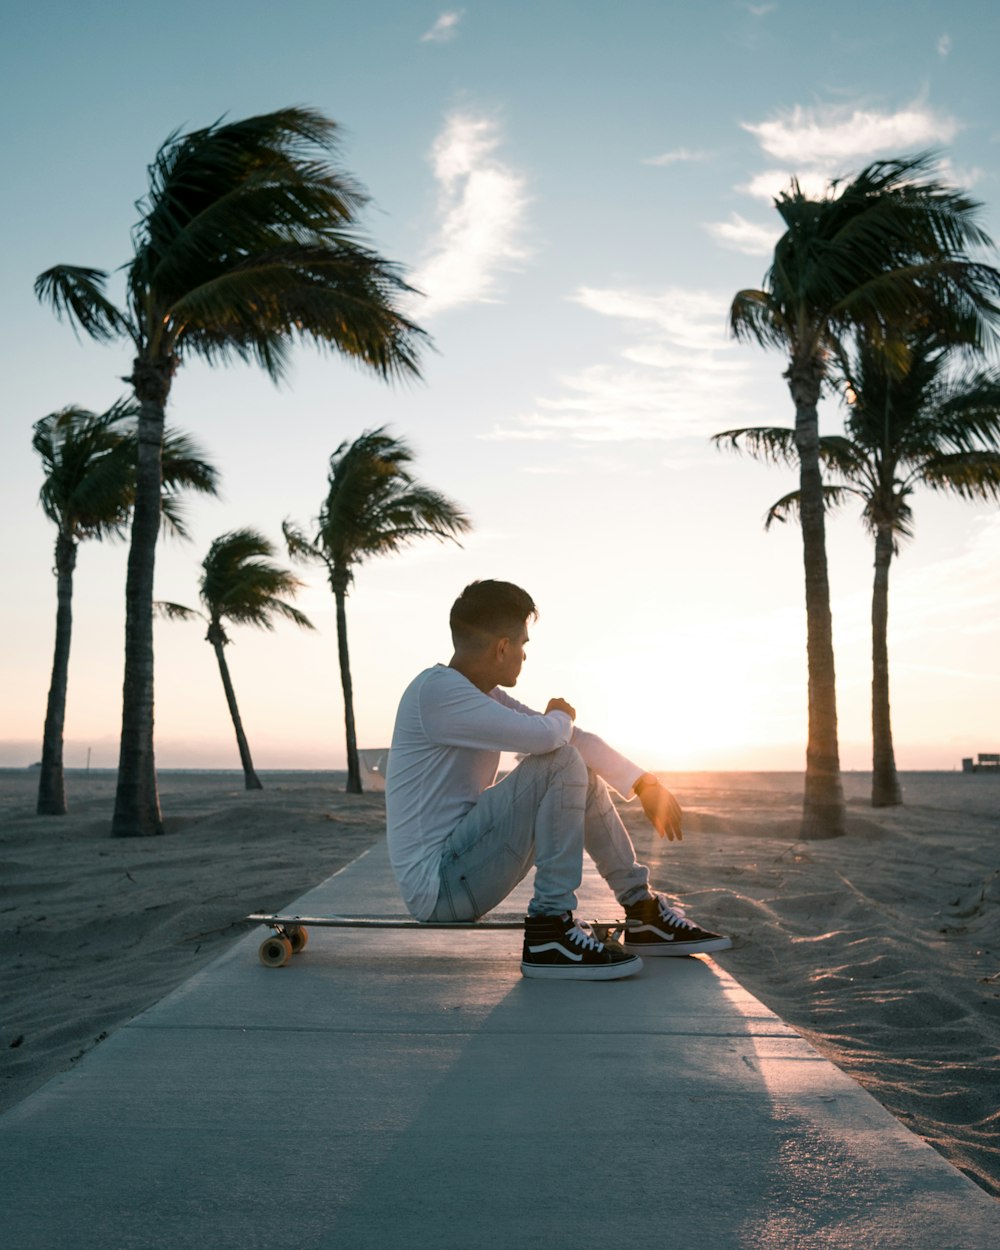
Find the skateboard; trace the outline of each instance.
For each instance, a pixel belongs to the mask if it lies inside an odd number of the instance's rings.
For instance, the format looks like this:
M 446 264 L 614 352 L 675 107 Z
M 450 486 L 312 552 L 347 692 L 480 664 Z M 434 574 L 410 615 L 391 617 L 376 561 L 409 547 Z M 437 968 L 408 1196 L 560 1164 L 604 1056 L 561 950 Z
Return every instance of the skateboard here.
M 332 928 L 411 930 L 471 930 L 478 931 L 523 930 L 524 915 L 492 914 L 478 921 L 455 922 L 419 921 L 409 916 L 397 915 L 375 916 L 302 916 L 282 914 L 252 913 L 245 920 L 267 925 L 272 932 L 260 945 L 258 954 L 261 963 L 268 967 L 281 967 L 307 947 L 310 927 Z M 599 941 L 613 940 L 624 931 L 624 920 L 587 922 Z

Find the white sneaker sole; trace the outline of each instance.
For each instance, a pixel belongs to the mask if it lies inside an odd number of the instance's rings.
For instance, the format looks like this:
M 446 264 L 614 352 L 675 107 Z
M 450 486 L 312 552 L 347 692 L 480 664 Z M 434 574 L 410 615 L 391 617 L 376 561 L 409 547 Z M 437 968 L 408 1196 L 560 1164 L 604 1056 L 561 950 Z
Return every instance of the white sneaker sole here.
M 716 938 L 692 942 L 674 942 L 624 943 L 625 949 L 632 954 L 654 957 L 680 957 L 703 953 L 710 953 L 729 949 L 733 946 L 731 939 L 725 936 Z
M 612 964 L 600 965 L 552 964 L 546 965 L 521 962 L 522 975 L 529 978 L 548 979 L 610 980 L 624 978 L 640 971 L 643 965 L 641 958 L 634 954 L 632 958 Z

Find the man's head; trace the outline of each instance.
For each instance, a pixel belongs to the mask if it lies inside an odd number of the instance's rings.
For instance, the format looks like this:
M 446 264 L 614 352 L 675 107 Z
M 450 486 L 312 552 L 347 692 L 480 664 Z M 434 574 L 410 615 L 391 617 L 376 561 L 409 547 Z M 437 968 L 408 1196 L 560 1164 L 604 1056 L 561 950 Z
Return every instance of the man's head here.
M 522 589 L 508 582 L 486 580 L 473 582 L 465 588 L 451 608 L 450 623 L 456 658 L 463 671 L 474 670 L 480 677 L 480 683 L 490 681 L 490 688 L 495 685 L 514 686 L 524 661 L 524 647 L 528 640 L 527 623 L 537 618 L 537 610 L 531 597 Z

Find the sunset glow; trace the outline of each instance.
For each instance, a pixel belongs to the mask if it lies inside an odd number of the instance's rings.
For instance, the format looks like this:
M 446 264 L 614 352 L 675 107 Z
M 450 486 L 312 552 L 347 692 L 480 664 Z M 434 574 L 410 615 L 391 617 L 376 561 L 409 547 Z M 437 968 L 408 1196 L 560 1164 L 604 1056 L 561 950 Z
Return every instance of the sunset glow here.
M 340 161 L 374 196 L 365 220 L 373 245 L 421 288 L 410 313 L 433 337 L 419 385 L 392 388 L 336 359 L 294 348 L 286 384 L 275 388 L 259 369 L 186 363 L 173 384 L 168 419 L 197 438 L 222 472 L 222 500 L 189 503 L 190 544 L 160 542 L 155 596 L 189 604 L 207 546 L 225 530 L 251 524 L 280 544 L 282 519 L 316 516 L 331 451 L 366 428 L 385 423 L 415 446 L 419 477 L 466 507 L 475 526 L 461 548 L 431 544 L 361 567 L 347 607 L 362 745 L 387 744 L 399 693 L 419 668 L 448 658 L 447 609 L 467 581 L 496 576 L 524 585 L 542 608 L 518 694 L 535 705 L 560 692 L 579 708 L 580 722 L 655 768 L 802 768 L 806 678 L 801 544 L 794 524 L 762 529 L 767 506 L 796 487 L 795 473 L 720 454 L 708 441 L 720 429 L 793 421 L 781 354 L 737 343 L 726 332 L 734 292 L 761 283 L 781 223 L 770 199 L 795 175 L 811 195 L 875 158 L 940 148 L 943 176 L 984 201 L 983 228 L 999 234 L 1000 152 L 991 130 L 993 67 L 978 15 L 934 4 L 909 17 L 866 11 L 864 41 L 839 26 L 817 41 L 812 23 L 830 24 L 820 5 L 775 6 L 502 5 L 416 13 L 396 0 L 334 11 L 311 1 L 297 11 L 311 34 L 291 41 L 281 12 L 263 4 L 202 6 L 180 0 L 169 37 L 144 13 L 117 32 L 113 51 L 87 6 L 62 6 L 59 24 L 27 9 L 3 51 L 8 92 L 36 103 L 5 140 L 5 165 L 23 193 L 7 197 L 7 382 L 0 481 L 12 592 L 0 606 L 5 645 L 0 765 L 22 767 L 37 760 L 54 637 L 53 532 L 37 505 L 41 469 L 29 446 L 33 421 L 72 402 L 100 411 L 123 393 L 132 362 L 125 346 L 80 341 L 32 296 L 34 277 L 57 261 L 109 269 L 115 297 L 150 159 L 170 131 L 303 101 L 342 124 Z M 914 496 L 915 536 L 892 566 L 889 622 L 895 743 L 901 768 L 956 768 L 962 756 L 999 748 L 1000 526 L 995 508 L 925 493 Z M 300 605 L 318 632 L 235 630 L 228 656 L 257 767 L 342 767 L 344 750 L 332 596 L 319 573 L 307 570 Z M 66 730 L 67 764 L 115 767 L 121 699 L 125 547 L 88 542 L 80 550 Z M 237 766 L 230 723 L 210 651 L 196 627 L 157 624 L 157 750 L 161 766 Z M 827 524 L 843 766 L 869 766 L 871 542 L 849 505 Z M 831 395 L 820 405 L 823 432 L 839 430 L 843 406 Z M 53 88 L 37 98 L 37 64 Z

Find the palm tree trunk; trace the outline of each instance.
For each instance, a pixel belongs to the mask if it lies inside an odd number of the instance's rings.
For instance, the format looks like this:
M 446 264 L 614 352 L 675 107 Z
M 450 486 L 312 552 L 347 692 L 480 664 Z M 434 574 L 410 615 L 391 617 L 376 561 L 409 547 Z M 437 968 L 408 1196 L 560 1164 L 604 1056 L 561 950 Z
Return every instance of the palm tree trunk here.
M 227 701 L 234 727 L 247 790 L 261 790 L 263 786 L 254 769 L 247 740 L 243 729 L 234 691 L 224 653 L 224 640 L 220 631 L 214 625 L 209 629 L 208 639 L 213 646 L 217 659 Z
M 63 741 L 72 627 L 72 607 L 73 577 L 77 555 L 77 545 L 69 535 L 60 532 L 57 538 L 55 552 L 55 565 L 57 580 L 57 608 L 55 648 L 45 721 L 38 798 L 36 812 L 40 815 L 64 815 L 67 809 L 65 793 L 63 761 Z
M 136 360 L 132 381 L 139 404 L 136 492 L 126 586 L 125 668 L 123 686 L 123 708 L 118 777 L 112 831 L 115 836 L 143 836 L 163 833 L 163 824 L 158 795 L 153 741 L 154 711 L 153 594 L 156 543 L 160 524 L 164 411 L 170 387 L 172 361 L 151 361 L 141 357 Z
M 874 583 L 872 605 L 872 717 L 873 753 L 872 807 L 900 805 L 903 801 L 894 756 L 890 715 L 888 650 L 887 643 L 889 571 L 893 553 L 893 536 L 890 528 L 881 525 L 876 533 Z
M 795 440 L 800 464 L 800 505 L 804 566 L 807 627 L 808 699 L 808 738 L 801 836 L 806 840 L 837 837 L 845 833 L 845 811 L 840 774 L 832 622 L 825 539 L 824 497 L 819 454 L 818 415 L 817 408 L 823 369 L 822 361 L 811 360 L 792 364 L 786 375 L 796 410 Z
M 350 670 L 347 635 L 346 610 L 346 588 L 335 586 L 339 665 L 343 692 L 348 773 L 346 791 L 353 794 L 359 794 L 363 792 L 361 781 L 353 705 L 353 688 Z

